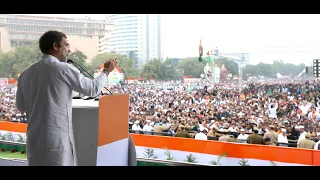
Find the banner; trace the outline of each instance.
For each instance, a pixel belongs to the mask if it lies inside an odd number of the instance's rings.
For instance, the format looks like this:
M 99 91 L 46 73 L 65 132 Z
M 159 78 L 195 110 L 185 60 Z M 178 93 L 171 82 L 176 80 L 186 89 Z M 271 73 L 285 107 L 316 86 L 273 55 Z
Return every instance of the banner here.
M 5 88 L 8 84 L 8 78 L 0 78 L 0 88 Z

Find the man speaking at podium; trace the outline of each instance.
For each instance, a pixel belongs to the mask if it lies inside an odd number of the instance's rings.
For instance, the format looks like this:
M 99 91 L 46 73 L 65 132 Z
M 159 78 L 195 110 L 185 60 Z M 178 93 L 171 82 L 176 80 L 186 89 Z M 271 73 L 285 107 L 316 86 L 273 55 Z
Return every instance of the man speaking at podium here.
M 94 79 L 90 79 L 83 76 L 80 72 L 71 65 L 67 63 L 67 59 L 70 49 L 67 37 L 64 33 L 56 31 L 48 31 L 41 36 L 39 40 L 39 47 L 43 55 L 40 60 L 28 67 L 18 78 L 18 87 L 16 97 L 17 109 L 26 113 L 28 121 L 27 138 L 27 157 L 29 166 L 77 166 L 75 144 L 73 133 L 72 120 L 72 91 L 74 90 L 86 96 L 97 96 L 101 91 L 107 79 L 107 75 L 117 66 L 117 58 L 113 59 L 105 63 L 103 73 Z

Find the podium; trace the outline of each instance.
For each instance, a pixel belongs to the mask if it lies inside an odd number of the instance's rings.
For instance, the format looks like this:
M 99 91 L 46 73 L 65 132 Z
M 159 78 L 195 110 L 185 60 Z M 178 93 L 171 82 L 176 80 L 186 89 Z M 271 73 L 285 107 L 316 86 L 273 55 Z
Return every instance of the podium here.
M 77 161 L 78 166 L 136 166 L 136 154 L 134 144 L 128 131 L 129 94 L 120 94 L 116 95 L 101 96 L 98 101 L 77 99 L 73 99 L 72 105 L 73 107 L 72 115 Z

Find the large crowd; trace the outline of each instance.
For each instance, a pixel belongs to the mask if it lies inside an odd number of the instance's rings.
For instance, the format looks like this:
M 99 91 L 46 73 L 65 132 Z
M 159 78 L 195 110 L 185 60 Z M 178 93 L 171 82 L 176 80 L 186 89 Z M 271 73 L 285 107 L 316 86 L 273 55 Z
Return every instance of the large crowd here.
M 1 88 L 0 91 L 0 120 L 3 121 L 16 122 L 23 123 L 27 123 L 26 115 L 25 113 L 21 113 L 17 110 L 16 105 L 15 99 L 16 93 L 15 88 Z
M 148 85 L 128 85 L 120 88 L 118 87 L 112 90 L 124 92 L 130 94 L 130 98 L 129 127 L 132 133 L 139 133 L 161 135 L 209 140 L 214 140 L 245 143 L 286 146 L 313 149 L 318 149 L 318 142 L 320 138 L 319 122 L 320 118 L 319 100 L 320 96 L 320 83 L 313 79 L 304 79 L 288 80 L 283 79 L 266 82 L 246 82 L 244 86 L 239 87 L 238 83 L 218 84 L 214 87 L 210 87 L 198 82 L 199 88 L 190 91 L 187 84 L 180 89 L 181 84 L 177 83 L 166 84 L 166 87 L 170 86 L 173 88 L 164 90 Z
M 282 79 L 270 81 L 248 82 L 243 81 L 240 87 L 238 82 L 230 83 L 221 83 L 214 86 L 208 85 L 202 81 L 190 83 L 185 83 L 177 81 L 146 83 L 123 84 L 108 88 L 113 94 L 120 93 L 125 93 L 130 95 L 129 117 L 129 131 L 132 133 L 138 133 L 150 135 L 159 135 L 206 140 L 211 140 L 224 141 L 238 143 L 245 143 L 293 147 L 312 149 L 320 149 L 319 143 L 320 135 L 320 82 L 314 79 L 303 79 Z M 1 106 L 0 105 L 1 120 L 22 123 L 28 122 L 25 115 L 17 111 L 15 107 L 15 89 L 2 89 L 0 98 Z

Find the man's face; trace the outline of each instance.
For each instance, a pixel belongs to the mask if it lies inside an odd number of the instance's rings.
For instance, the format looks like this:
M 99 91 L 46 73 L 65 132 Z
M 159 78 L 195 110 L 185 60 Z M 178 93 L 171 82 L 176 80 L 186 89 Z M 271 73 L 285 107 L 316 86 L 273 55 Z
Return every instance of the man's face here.
M 65 62 L 67 61 L 67 57 L 70 51 L 70 49 L 68 41 L 66 38 L 62 38 L 62 40 L 60 46 L 56 43 L 54 43 L 54 50 L 55 50 L 58 57 L 57 57 L 61 62 Z

